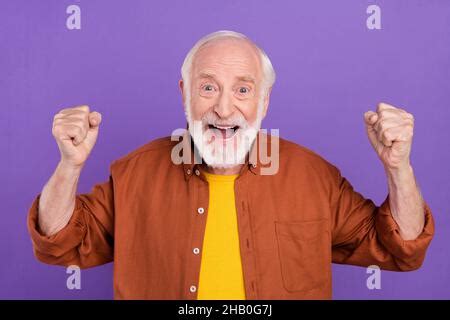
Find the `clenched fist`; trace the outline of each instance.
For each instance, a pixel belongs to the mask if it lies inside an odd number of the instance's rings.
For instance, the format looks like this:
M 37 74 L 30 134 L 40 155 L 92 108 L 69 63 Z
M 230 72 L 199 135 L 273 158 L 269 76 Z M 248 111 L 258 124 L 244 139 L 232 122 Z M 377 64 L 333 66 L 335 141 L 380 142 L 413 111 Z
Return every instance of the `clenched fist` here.
M 367 132 L 370 141 L 386 169 L 397 169 L 409 165 L 409 158 L 411 149 L 414 124 L 414 117 L 409 113 L 404 110 L 395 107 L 385 103 L 380 103 L 376 112 L 368 111 L 364 115 Z
M 52 133 L 56 140 L 61 154 L 61 161 L 68 165 L 76 167 L 81 167 L 85 162 L 96 142 L 98 134 L 99 126 L 101 122 L 101 114 L 97 112 L 90 112 L 89 107 L 84 105 L 76 107 L 64 109 L 57 113 L 54 118 L 53 124 Z

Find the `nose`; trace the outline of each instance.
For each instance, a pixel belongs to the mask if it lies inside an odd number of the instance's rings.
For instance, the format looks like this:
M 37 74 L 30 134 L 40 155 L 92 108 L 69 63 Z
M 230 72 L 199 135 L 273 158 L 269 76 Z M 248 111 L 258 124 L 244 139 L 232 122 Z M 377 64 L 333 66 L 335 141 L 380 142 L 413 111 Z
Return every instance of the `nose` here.
M 229 93 L 223 91 L 220 95 L 216 105 L 215 104 L 214 110 L 219 117 L 225 119 L 231 117 L 235 110 L 235 108 L 233 100 Z

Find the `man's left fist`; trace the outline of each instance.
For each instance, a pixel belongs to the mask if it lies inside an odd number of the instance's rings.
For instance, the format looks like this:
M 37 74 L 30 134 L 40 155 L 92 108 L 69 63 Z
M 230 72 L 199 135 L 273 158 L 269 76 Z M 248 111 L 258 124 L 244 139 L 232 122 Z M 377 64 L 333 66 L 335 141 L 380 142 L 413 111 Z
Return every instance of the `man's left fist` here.
M 404 110 L 395 107 L 385 103 L 380 103 L 376 112 L 368 111 L 364 114 L 365 122 L 368 136 L 371 143 L 386 169 L 397 169 L 405 166 L 409 166 L 409 158 L 411 149 L 414 124 L 414 117 L 409 113 Z

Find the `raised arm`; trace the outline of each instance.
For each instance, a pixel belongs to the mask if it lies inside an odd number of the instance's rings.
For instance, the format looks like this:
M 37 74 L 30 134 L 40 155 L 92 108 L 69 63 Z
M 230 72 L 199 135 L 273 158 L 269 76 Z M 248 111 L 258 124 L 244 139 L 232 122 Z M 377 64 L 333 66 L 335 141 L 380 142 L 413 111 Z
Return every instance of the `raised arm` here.
M 109 181 L 95 186 L 89 194 L 77 194 L 77 186 L 80 174 L 84 164 L 96 141 L 101 117 L 98 112 L 89 112 L 87 105 L 63 110 L 55 116 L 52 131 L 58 145 L 61 154 L 61 158 L 55 171 L 43 189 L 41 194 L 36 197 L 30 209 L 28 219 L 28 227 L 31 237 L 35 254 L 40 261 L 50 264 L 66 265 L 77 265 L 82 268 L 90 267 L 113 261 L 114 207 L 113 180 L 111 173 Z
M 412 167 L 410 163 L 410 155 L 412 142 L 414 123 L 414 119 L 411 114 L 403 110 L 384 103 L 380 103 L 376 112 L 370 111 L 366 112 L 365 119 L 368 137 L 374 149 L 382 162 L 386 172 L 389 191 L 389 200 L 390 208 L 393 217 L 399 226 L 400 234 L 404 240 L 412 240 L 417 238 L 422 232 L 424 225 L 424 204 L 415 179 Z
M 97 112 L 89 113 L 89 106 L 81 106 L 77 107 L 64 109 L 57 113 L 54 118 L 52 132 L 60 150 L 61 158 L 59 163 L 55 171 L 43 189 L 40 197 L 39 206 L 39 226 L 43 234 L 48 235 L 52 235 L 56 233 L 66 226 L 70 219 L 74 210 L 78 182 L 82 168 L 96 141 L 101 120 L 101 115 Z

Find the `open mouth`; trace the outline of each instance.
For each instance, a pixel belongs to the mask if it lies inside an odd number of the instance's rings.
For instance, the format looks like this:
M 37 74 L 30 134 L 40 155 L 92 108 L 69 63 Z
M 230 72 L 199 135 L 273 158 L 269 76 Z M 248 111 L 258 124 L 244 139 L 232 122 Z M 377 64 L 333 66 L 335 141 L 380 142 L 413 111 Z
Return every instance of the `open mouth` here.
M 211 130 L 213 130 L 215 136 L 220 137 L 224 140 L 227 140 L 232 139 L 240 128 L 239 126 L 223 125 L 215 125 L 209 124 L 208 127 Z

